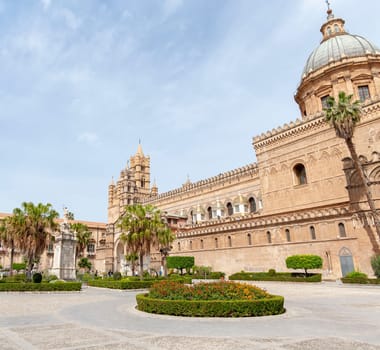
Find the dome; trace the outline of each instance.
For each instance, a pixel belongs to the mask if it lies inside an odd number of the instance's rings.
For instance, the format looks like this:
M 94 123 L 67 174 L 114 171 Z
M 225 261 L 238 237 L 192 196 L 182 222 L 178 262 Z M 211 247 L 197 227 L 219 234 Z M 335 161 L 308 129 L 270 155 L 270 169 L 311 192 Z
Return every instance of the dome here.
M 380 55 L 380 49 L 361 36 L 360 36 L 346 33 L 330 37 L 326 40 L 325 40 L 312 52 L 307 61 L 302 74 L 302 78 L 303 78 L 310 73 L 330 63 L 338 61 L 344 58 L 347 58 L 370 55 Z

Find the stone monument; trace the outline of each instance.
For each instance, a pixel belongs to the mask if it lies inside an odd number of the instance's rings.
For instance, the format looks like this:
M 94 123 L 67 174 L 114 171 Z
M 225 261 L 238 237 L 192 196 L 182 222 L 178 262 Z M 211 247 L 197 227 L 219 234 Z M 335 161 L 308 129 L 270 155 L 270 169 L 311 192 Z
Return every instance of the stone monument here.
M 64 214 L 63 221 L 60 225 L 60 229 L 58 233 L 55 238 L 54 247 L 54 255 L 53 266 L 50 270 L 50 274 L 56 275 L 59 279 L 70 280 L 75 280 L 76 278 L 75 256 L 76 246 L 76 238 L 74 234 L 70 229 L 70 226 L 68 222 L 69 214 L 67 208 L 64 208 Z

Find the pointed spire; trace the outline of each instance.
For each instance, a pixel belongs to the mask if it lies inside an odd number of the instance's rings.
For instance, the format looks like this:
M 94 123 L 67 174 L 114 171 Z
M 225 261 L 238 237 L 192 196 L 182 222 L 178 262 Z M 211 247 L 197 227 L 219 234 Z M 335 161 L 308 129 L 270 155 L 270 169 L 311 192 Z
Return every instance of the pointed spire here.
M 144 155 L 143 152 L 141 144 L 141 139 L 139 139 L 139 142 L 137 151 L 136 155 L 144 156 L 142 155 Z
M 114 178 L 112 175 L 110 186 L 115 186 L 114 179 Z

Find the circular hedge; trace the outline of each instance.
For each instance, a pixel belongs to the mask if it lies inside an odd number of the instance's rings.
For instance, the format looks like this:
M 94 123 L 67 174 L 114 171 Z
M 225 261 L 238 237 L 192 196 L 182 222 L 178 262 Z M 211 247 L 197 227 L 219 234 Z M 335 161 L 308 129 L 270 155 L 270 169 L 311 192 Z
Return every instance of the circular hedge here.
M 138 310 L 151 313 L 181 316 L 206 317 L 245 317 L 275 315 L 285 312 L 284 306 L 284 299 L 282 296 L 270 295 L 265 291 L 257 287 L 245 284 L 231 282 L 201 283 L 194 286 L 188 286 L 180 285 L 174 282 L 165 281 L 154 284 L 149 293 L 143 294 L 138 294 L 136 297 Z

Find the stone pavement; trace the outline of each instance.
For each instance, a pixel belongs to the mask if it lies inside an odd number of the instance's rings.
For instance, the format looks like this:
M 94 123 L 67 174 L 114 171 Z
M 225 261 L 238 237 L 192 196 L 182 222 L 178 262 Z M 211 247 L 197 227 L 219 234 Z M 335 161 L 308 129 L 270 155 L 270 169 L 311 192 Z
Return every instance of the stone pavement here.
M 254 282 L 271 293 L 285 296 L 285 306 L 288 310 L 284 315 L 253 318 L 219 319 L 211 318 L 189 318 L 147 314 L 135 310 L 135 292 L 90 288 L 84 288 L 82 292 L 66 293 L 0 293 L 0 350 L 71 349 L 86 349 L 90 350 L 110 349 L 153 350 L 160 349 L 175 350 L 230 349 L 237 350 L 244 349 L 305 350 L 324 349 L 349 350 L 353 349 L 368 350 L 380 350 L 380 286 L 343 285 L 333 282 L 326 282 L 319 284 Z

